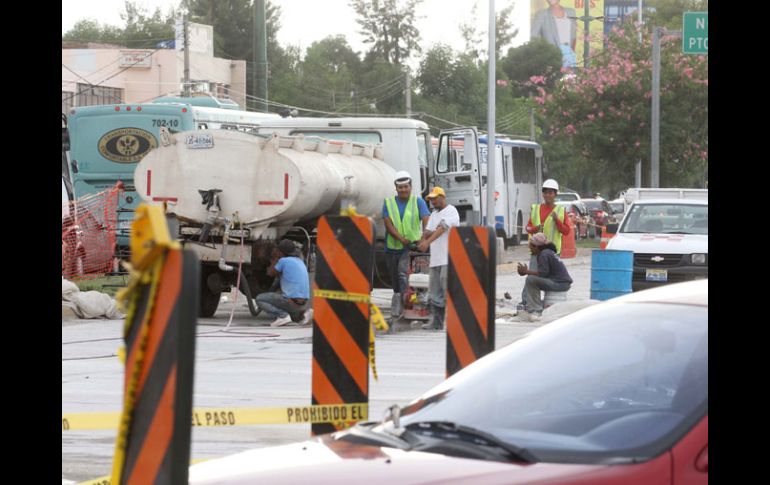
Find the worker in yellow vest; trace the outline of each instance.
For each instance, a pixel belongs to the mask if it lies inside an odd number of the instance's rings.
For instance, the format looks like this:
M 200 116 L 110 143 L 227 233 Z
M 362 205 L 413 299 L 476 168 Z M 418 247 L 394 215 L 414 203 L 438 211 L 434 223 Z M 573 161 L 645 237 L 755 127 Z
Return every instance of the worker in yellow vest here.
M 532 205 L 530 218 L 526 227 L 526 231 L 531 235 L 542 232 L 548 240 L 552 242 L 556 248 L 556 253 L 560 254 L 562 242 L 562 237 L 570 233 L 570 227 L 566 220 L 566 215 L 565 208 L 556 204 L 555 200 L 559 187 L 557 182 L 552 179 L 548 179 L 543 183 L 542 192 L 544 203 Z
M 382 214 L 387 233 L 386 242 L 386 257 L 394 294 L 392 298 L 391 313 L 393 323 L 401 316 L 403 306 L 402 295 L 406 293 L 409 261 L 409 243 L 420 241 L 430 215 L 427 204 L 423 199 L 412 194 L 412 180 L 410 174 L 405 171 L 398 171 L 395 176 L 394 182 L 397 195 L 385 199 L 382 210 Z

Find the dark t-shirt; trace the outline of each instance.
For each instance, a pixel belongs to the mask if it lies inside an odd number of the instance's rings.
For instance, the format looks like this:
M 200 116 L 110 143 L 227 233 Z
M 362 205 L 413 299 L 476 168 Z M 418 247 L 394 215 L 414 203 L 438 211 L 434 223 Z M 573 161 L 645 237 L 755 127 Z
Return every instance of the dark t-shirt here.
M 537 257 L 537 269 L 539 276 L 550 279 L 557 282 L 565 282 L 572 283 L 573 281 L 566 269 L 566 267 L 556 254 L 550 249 L 543 249 Z

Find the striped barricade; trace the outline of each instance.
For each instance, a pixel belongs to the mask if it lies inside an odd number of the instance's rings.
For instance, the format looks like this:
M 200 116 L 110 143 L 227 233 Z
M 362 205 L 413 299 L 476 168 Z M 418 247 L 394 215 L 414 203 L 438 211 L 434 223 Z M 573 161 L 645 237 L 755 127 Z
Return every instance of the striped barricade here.
M 493 351 L 495 347 L 494 309 L 496 265 L 495 234 L 492 228 L 481 226 L 466 226 L 450 228 L 448 249 L 449 261 L 447 284 L 447 304 L 445 317 L 447 333 L 446 376 L 448 377 L 483 356 Z
M 313 285 L 313 318 L 312 405 L 330 405 L 350 403 L 368 403 L 368 356 L 370 329 L 370 297 L 374 255 L 374 229 L 370 218 L 359 216 L 324 216 L 319 219 L 318 227 L 316 273 Z M 333 423 L 314 423 L 311 427 L 312 434 L 321 434 L 343 429 L 356 420 L 341 420 Z

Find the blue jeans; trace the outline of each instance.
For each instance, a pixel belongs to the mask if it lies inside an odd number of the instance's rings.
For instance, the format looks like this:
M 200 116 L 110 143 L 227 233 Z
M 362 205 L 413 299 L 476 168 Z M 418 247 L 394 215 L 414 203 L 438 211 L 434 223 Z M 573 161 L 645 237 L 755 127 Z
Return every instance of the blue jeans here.
M 398 253 L 392 252 L 386 252 L 387 263 L 394 293 L 403 293 L 406 289 L 408 285 L 409 253 L 408 249 Z
M 543 310 L 543 302 L 541 296 L 541 291 L 567 291 L 571 287 L 571 283 L 563 282 L 557 282 L 550 279 L 531 275 L 526 276 L 525 285 L 522 292 L 522 300 L 524 301 L 526 311 L 532 313 L 541 313 Z
M 298 321 L 302 318 L 304 310 L 308 307 L 310 301 L 309 298 L 304 305 L 298 305 L 293 300 L 286 297 L 283 294 L 275 292 L 266 292 L 258 295 L 255 299 L 258 307 L 275 318 L 282 318 L 290 314 L 293 321 Z

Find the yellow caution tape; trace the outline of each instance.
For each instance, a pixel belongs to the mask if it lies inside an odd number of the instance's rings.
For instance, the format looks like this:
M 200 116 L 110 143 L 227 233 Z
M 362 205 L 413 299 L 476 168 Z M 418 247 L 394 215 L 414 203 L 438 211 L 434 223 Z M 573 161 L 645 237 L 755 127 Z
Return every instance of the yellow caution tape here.
M 316 289 L 317 290 L 313 290 L 313 296 L 321 298 L 361 303 L 370 303 L 370 296 L 365 294 L 345 292 L 344 291 Z
M 111 485 L 111 476 L 103 476 L 98 478 L 80 482 L 76 485 Z
M 368 419 L 368 403 L 350 403 L 346 404 L 320 405 L 268 408 L 202 408 L 194 409 L 191 418 L 192 427 L 230 427 L 244 425 L 271 424 L 282 424 L 325 423 L 343 421 L 358 421 Z M 62 431 L 108 429 L 115 429 L 119 423 L 120 413 L 71 413 L 62 415 Z
M 350 203 L 347 207 L 343 208 L 341 208 L 340 213 L 341 216 L 346 216 L 351 217 L 360 216 L 357 212 L 355 207 L 351 204 Z
M 389 327 L 380 310 L 376 305 L 372 304 L 370 306 L 370 328 L 369 351 L 369 360 L 375 381 L 377 381 L 378 377 L 376 369 L 375 348 L 375 329 L 388 331 Z

